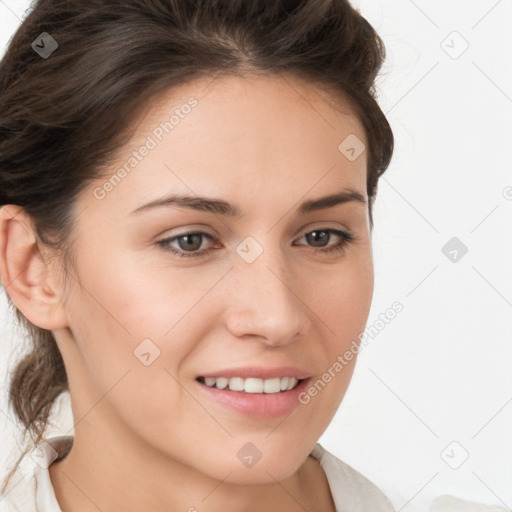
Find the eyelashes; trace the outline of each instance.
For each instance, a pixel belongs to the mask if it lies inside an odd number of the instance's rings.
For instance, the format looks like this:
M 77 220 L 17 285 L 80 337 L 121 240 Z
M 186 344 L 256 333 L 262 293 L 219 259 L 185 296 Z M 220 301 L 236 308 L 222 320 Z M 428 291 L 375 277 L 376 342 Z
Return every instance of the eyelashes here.
M 199 231 L 191 231 L 158 241 L 155 243 L 164 250 L 179 258 L 203 258 L 213 251 L 218 250 L 210 248 L 199 250 L 193 250 L 196 245 L 202 246 L 202 239 L 205 238 L 216 244 L 221 243 L 218 238 L 207 233 Z M 340 240 L 333 245 L 323 247 L 318 247 L 310 246 L 315 253 L 329 255 L 342 254 L 348 245 L 355 240 L 355 236 L 351 233 L 330 228 L 324 229 L 315 229 L 304 234 L 301 238 L 309 238 L 309 241 L 319 239 L 318 235 L 328 235 L 329 242 L 334 234 Z M 171 244 L 178 241 L 178 247 L 171 245 Z M 320 236 L 320 239 L 325 238 L 325 236 Z M 179 243 L 183 241 L 186 243 Z

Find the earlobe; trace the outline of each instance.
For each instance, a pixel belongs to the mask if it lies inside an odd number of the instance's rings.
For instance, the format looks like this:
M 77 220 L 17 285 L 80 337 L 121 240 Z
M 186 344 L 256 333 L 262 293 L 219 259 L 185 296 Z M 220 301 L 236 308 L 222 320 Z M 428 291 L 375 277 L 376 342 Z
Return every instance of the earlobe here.
M 39 248 L 31 219 L 22 207 L 14 205 L 5 205 L 0 208 L 0 279 L 8 294 L 16 306 L 29 321 L 39 327 L 50 330 L 56 329 L 67 325 L 67 317 L 63 308 L 59 289 L 55 280 L 51 278 L 50 270 Z

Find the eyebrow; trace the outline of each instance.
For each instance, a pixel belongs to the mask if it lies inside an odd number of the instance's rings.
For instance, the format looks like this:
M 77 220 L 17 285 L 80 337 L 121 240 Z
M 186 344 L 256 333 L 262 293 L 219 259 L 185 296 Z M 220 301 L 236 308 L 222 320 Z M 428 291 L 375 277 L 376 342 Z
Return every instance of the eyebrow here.
M 155 200 L 141 206 L 131 213 L 136 214 L 160 207 L 166 207 L 177 206 L 215 214 L 221 216 L 235 218 L 239 218 L 243 216 L 242 211 L 236 206 L 222 199 L 195 196 L 177 195 L 170 194 Z M 346 189 L 333 194 L 320 198 L 304 201 L 295 211 L 296 215 L 303 215 L 325 209 L 332 208 L 338 205 L 350 202 L 355 202 L 367 205 L 367 201 L 363 195 L 356 190 Z

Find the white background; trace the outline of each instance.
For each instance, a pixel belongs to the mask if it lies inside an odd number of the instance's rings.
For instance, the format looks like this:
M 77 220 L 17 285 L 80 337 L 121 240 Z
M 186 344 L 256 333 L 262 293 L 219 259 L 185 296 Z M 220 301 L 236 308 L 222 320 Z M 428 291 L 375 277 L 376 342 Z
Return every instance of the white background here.
M 397 300 L 405 307 L 362 351 L 352 383 L 337 415 L 319 443 L 374 481 L 390 498 L 398 511 L 427 511 L 434 497 L 445 494 L 512 509 L 512 199 L 512 172 L 509 157 L 512 140 L 512 0 L 360 0 L 355 3 L 385 41 L 388 58 L 379 81 L 380 103 L 395 131 L 396 147 L 392 164 L 380 182 L 375 212 L 374 244 L 376 284 L 369 326 Z M 4 48 L 28 5 L 26 1 L 0 0 L 0 48 Z M 14 365 L 13 345 L 20 342 L 12 334 L 6 306 L 2 296 L 0 345 L 2 385 L 6 385 L 7 365 Z M 17 438 L 3 391 L 0 403 L 1 458 L 6 459 Z M 455 236 L 469 249 L 453 263 L 441 249 Z M 450 468 L 468 457 L 458 469 Z

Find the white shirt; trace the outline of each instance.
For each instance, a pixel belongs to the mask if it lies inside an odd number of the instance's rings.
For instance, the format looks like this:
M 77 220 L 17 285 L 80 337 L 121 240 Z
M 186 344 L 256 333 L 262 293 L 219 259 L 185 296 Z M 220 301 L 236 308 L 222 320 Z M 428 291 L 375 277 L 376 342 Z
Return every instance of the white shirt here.
M 27 454 L 22 460 L 11 480 L 5 494 L 0 496 L 0 512 L 62 512 L 56 498 L 49 474 L 48 468 L 54 461 L 64 458 L 72 447 L 73 436 L 54 436 L 41 441 L 34 451 Z M 354 469 L 340 460 L 317 443 L 310 454 L 319 461 L 326 475 L 337 512 L 395 512 L 387 498 L 376 486 Z

